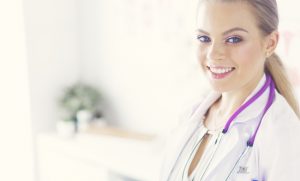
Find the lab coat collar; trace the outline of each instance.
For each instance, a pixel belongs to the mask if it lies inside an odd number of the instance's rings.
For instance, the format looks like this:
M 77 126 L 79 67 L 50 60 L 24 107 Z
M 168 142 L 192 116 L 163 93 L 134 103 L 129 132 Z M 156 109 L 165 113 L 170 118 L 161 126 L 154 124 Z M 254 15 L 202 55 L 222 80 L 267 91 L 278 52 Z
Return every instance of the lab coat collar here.
M 243 111 L 240 113 L 235 122 L 244 122 L 252 119 L 259 116 L 262 113 L 265 106 L 268 100 L 269 96 L 270 88 L 268 87 L 264 93 L 256 100 Z M 243 104 L 249 100 L 252 97 L 262 88 L 266 81 L 266 76 L 265 73 L 259 82 L 256 87 L 250 94 L 243 103 Z
M 267 89 L 261 96 L 244 110 L 239 114 L 233 122 L 232 124 L 237 123 L 245 122 L 260 115 L 261 111 L 262 113 L 263 108 L 267 101 L 269 93 L 269 89 Z M 199 118 L 203 117 L 209 108 L 221 95 L 221 93 L 213 91 L 203 100 L 203 101 L 195 112 L 195 113 L 191 119 L 194 120 L 198 120 L 199 122 Z M 245 100 L 243 104 L 247 101 L 262 88 L 266 80 L 266 75 L 263 75 L 263 76 L 259 82 L 256 87 Z

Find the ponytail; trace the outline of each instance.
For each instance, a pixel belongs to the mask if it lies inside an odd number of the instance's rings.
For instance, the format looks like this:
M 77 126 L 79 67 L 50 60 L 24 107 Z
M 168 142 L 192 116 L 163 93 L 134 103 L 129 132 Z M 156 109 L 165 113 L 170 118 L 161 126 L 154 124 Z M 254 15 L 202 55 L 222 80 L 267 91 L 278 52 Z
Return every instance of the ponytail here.
M 287 101 L 298 117 L 299 118 L 300 118 L 300 114 L 299 107 L 296 97 L 293 92 L 292 86 L 289 80 L 285 69 L 280 58 L 277 54 L 273 53 L 272 56 L 268 57 L 265 63 L 265 67 L 267 72 L 269 72 L 273 79 L 277 90 Z

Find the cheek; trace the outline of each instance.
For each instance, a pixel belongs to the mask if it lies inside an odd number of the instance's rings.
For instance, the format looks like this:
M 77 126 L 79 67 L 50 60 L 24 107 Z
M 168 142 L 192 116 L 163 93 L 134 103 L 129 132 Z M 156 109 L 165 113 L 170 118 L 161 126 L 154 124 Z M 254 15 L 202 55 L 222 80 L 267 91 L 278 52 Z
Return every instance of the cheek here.
M 205 62 L 204 57 L 202 51 L 198 49 L 197 52 L 197 61 L 199 66 L 200 64 L 200 67 L 203 71 L 204 69 L 204 64 L 205 66 L 204 60 Z
M 206 53 L 204 52 L 206 52 L 205 48 L 201 47 L 199 47 L 197 53 L 197 57 L 198 61 L 202 68 L 203 66 L 203 68 L 206 67 L 206 62 L 205 64 L 206 58 Z
M 243 46 L 239 47 L 240 48 L 234 50 L 231 55 L 232 55 L 232 58 L 235 62 L 241 69 L 246 68 L 246 69 L 250 69 L 255 66 L 261 65 L 262 61 L 262 54 L 257 44 L 252 44 L 248 43 Z

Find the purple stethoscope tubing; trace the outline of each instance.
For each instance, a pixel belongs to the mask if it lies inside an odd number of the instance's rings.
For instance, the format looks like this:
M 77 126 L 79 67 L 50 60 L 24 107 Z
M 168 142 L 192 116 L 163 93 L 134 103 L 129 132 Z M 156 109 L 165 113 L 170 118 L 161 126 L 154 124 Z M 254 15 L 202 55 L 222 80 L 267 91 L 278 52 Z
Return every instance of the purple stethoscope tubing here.
M 239 162 L 242 158 L 249 150 L 253 145 L 258 131 L 261 124 L 263 118 L 265 114 L 274 101 L 275 95 L 275 86 L 273 81 L 270 75 L 266 73 L 266 81 L 262 88 L 253 96 L 247 101 L 243 104 L 241 106 L 228 120 L 225 125 L 225 126 L 222 132 L 222 135 L 226 134 L 229 129 L 230 125 L 236 117 L 256 100 L 266 91 L 269 86 L 270 89 L 269 96 L 266 104 L 260 116 L 259 122 L 255 130 L 253 135 L 248 139 L 246 148 L 238 158 L 236 162 L 226 178 L 226 181 L 230 178 L 234 170 Z M 207 167 L 200 180 L 202 180 L 203 177 L 212 160 L 212 158 L 209 162 Z
M 266 74 L 267 78 L 267 80 L 262 89 L 254 96 L 252 98 L 256 96 L 256 95 L 260 96 L 265 91 L 267 87 L 270 87 L 269 97 L 261 115 L 260 118 L 259 122 L 256 128 L 254 133 L 247 142 L 247 146 L 234 165 L 234 166 L 231 170 L 225 181 L 226 181 L 231 177 L 233 172 L 237 165 L 244 155 L 246 155 L 246 154 L 253 145 L 259 128 L 261 124 L 263 118 L 265 114 L 269 108 L 272 104 L 275 98 L 275 85 L 270 75 Z M 228 123 L 230 124 L 226 125 L 224 129 L 227 128 L 226 132 L 224 133 L 226 133 L 232 121 L 230 122 L 229 122 L 232 119 L 228 119 L 230 120 L 226 123 Z M 251 105 L 251 99 L 245 103 L 250 102 Z M 262 92 L 260 91 L 263 90 Z
M 247 146 L 248 146 L 252 147 L 254 143 L 256 135 L 261 124 L 263 118 L 265 114 L 269 108 L 272 104 L 275 98 L 275 86 L 273 81 L 270 75 L 268 74 L 266 74 L 266 81 L 262 88 L 252 97 L 239 108 L 229 119 L 226 123 L 224 128 L 222 132 L 224 134 L 226 134 L 231 124 L 236 117 L 244 110 L 249 106 L 265 92 L 268 87 L 270 88 L 269 96 L 266 104 L 264 108 L 257 127 L 254 133 L 247 142 Z

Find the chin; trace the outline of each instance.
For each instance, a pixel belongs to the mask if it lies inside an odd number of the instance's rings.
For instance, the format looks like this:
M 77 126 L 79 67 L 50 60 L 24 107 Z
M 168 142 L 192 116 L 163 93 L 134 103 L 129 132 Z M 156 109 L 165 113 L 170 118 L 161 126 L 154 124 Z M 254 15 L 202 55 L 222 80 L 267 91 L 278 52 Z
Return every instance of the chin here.
M 227 83 L 227 84 L 225 83 L 211 82 L 211 80 L 208 81 L 210 81 L 210 85 L 213 90 L 217 92 L 223 93 L 224 92 L 229 92 L 234 89 Z
M 223 87 L 217 86 L 215 86 L 211 85 L 211 88 L 216 92 L 220 92 L 221 93 L 230 91 L 230 90 Z
M 229 92 L 233 90 L 235 86 L 234 86 L 233 82 L 235 82 L 234 78 L 235 74 L 232 74 L 227 77 L 223 78 L 216 78 L 211 72 L 207 71 L 205 73 L 206 78 L 210 85 L 210 86 L 214 91 L 222 93 L 225 92 Z

